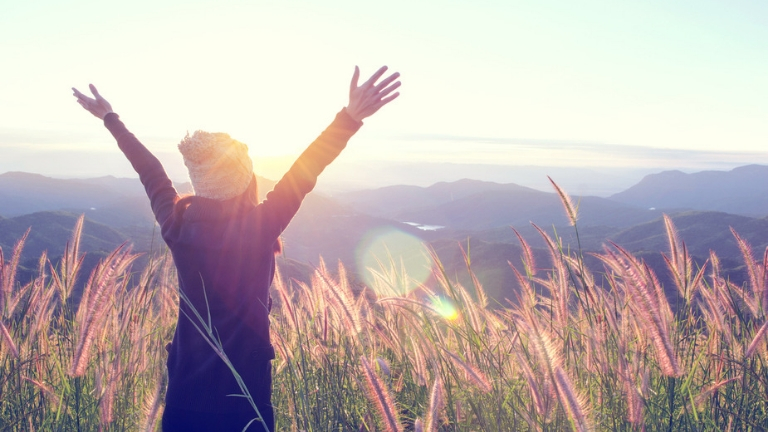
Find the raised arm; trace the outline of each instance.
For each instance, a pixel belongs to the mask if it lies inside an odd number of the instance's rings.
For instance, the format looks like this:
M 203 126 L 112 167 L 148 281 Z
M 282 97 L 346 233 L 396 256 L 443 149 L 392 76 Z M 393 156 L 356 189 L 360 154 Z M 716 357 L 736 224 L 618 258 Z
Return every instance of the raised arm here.
M 119 147 L 128 159 L 139 176 L 142 183 L 150 200 L 151 206 L 156 219 L 162 227 L 169 221 L 173 213 L 173 207 L 178 195 L 176 191 L 158 159 L 130 132 L 120 120 L 118 115 L 114 113 L 110 104 L 101 95 L 92 83 L 89 87 L 94 97 L 88 97 L 76 89 L 72 88 L 78 103 L 86 110 L 98 118 L 103 120 L 105 125 L 117 141 Z
M 314 187 L 320 174 L 343 150 L 347 142 L 362 125 L 362 120 L 376 113 L 379 109 L 399 96 L 395 90 L 400 87 L 399 73 L 394 73 L 377 83 L 387 70 L 386 66 L 382 67 L 361 85 L 357 85 L 361 73 L 356 65 L 350 85 L 349 103 L 336 117 L 329 127 L 307 148 L 267 196 L 261 207 L 267 226 L 268 234 L 276 239 L 286 227 L 298 210 L 303 199 Z

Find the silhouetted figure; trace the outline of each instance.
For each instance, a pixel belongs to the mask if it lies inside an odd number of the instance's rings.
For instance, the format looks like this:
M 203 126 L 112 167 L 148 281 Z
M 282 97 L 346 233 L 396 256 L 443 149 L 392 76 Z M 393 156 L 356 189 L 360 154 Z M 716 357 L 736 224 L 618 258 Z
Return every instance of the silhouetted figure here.
M 227 134 L 198 131 L 185 137 L 178 146 L 189 172 L 195 195 L 180 197 L 157 158 L 149 152 L 125 126 L 92 84 L 93 99 L 73 88 L 78 103 L 104 123 L 138 174 L 150 200 L 153 212 L 176 265 L 180 291 L 206 321 L 210 312 L 210 322 L 221 342 L 221 346 L 253 398 L 263 421 L 255 420 L 248 430 L 263 431 L 265 425 L 273 432 L 274 422 L 271 400 L 271 361 L 275 355 L 270 339 L 268 316 L 271 304 L 269 293 L 275 270 L 275 255 L 279 250 L 279 237 L 298 210 L 303 198 L 314 188 L 318 176 L 339 154 L 366 118 L 397 97 L 398 72 L 377 83 L 388 68 L 382 67 L 364 83 L 358 86 L 359 70 L 356 66 L 350 87 L 349 104 L 338 113 L 335 119 L 303 153 L 262 202 L 258 203 L 256 179 L 246 145 L 231 138 Z M 168 385 L 162 422 L 164 431 L 240 431 L 257 415 L 246 398 L 226 396 L 242 393 L 232 372 L 195 326 L 195 312 L 182 300 L 176 330 L 168 351 Z

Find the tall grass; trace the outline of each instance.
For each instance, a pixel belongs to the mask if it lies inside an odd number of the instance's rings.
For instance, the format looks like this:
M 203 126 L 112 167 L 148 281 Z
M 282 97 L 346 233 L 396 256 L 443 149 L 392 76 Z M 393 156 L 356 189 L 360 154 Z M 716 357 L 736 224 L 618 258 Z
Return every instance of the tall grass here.
M 768 421 L 768 320 L 766 316 L 768 261 L 756 261 L 748 243 L 736 234 L 750 279 L 740 287 L 722 277 L 718 258 L 713 253 L 705 266 L 696 269 L 670 218 L 665 219 L 670 249 L 663 254 L 682 303 L 672 308 L 655 274 L 644 262 L 614 243 L 595 255 L 604 266 L 596 275 L 585 266 L 580 252 L 564 252 L 559 239 L 539 230 L 549 248 L 549 261 L 536 263 L 524 238 L 518 237 L 525 252 L 519 262 L 510 262 L 520 288 L 516 300 L 500 306 L 488 298 L 476 277 L 468 287 L 455 282 L 434 256 L 433 283 L 403 295 L 404 275 L 391 268 L 376 269 L 376 282 L 362 289 L 353 289 L 343 264 L 317 266 L 310 284 L 275 277 L 271 323 L 276 351 L 273 401 L 276 408 L 278 430 L 298 431 L 725 430 L 763 430 Z M 0 430 L 155 430 L 161 413 L 165 379 L 165 345 L 172 337 L 178 302 L 173 266 L 167 256 L 157 258 L 140 274 L 132 273 L 130 265 L 135 256 L 125 247 L 118 248 L 89 275 L 79 275 L 79 223 L 58 268 L 41 256 L 37 277 L 21 285 L 15 278 L 23 237 L 0 269 Z M 574 224 L 578 212 L 563 191 L 558 191 Z M 74 302 L 74 288 L 80 277 L 87 281 L 80 299 Z M 466 256 L 466 271 L 472 274 L 471 260 Z M 444 312 L 450 304 L 456 313 Z
M 143 424 L 145 430 L 155 430 L 162 403 L 165 345 L 172 336 L 178 300 L 173 282 L 172 261 L 161 258 L 140 274 L 133 274 L 129 267 L 136 257 L 127 247 L 120 247 L 107 257 L 88 275 L 79 274 L 82 257 L 78 250 L 83 221 L 81 217 L 57 269 L 42 254 L 36 277 L 22 285 L 16 281 L 17 267 L 26 236 L 17 241 L 9 261 L 0 262 L 2 286 L 0 317 L 5 338 L 0 346 L 0 430 L 18 431 L 79 430 L 136 430 Z M 82 293 L 74 293 L 80 277 L 85 281 Z

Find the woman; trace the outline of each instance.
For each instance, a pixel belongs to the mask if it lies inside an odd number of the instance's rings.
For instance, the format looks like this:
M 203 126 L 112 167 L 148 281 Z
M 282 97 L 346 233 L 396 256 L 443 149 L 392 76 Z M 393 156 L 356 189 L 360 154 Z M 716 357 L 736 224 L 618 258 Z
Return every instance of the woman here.
M 388 68 L 383 67 L 358 87 L 359 70 L 356 66 L 350 86 L 349 104 L 338 113 L 334 121 L 303 153 L 262 202 L 258 204 L 256 180 L 246 146 L 224 134 L 198 131 L 182 140 L 179 145 L 195 194 L 181 199 L 158 160 L 129 132 L 106 100 L 90 85 L 93 99 L 73 88 L 78 103 L 104 123 L 138 174 L 145 188 L 162 235 L 174 258 L 181 292 L 189 299 L 189 304 L 182 300 L 174 338 L 168 349 L 168 384 L 165 409 L 162 421 L 164 431 L 241 431 L 257 414 L 245 398 L 228 396 L 242 393 L 231 371 L 196 328 L 194 309 L 207 319 L 207 315 L 226 355 L 246 386 L 262 418 L 253 422 L 248 430 L 275 430 L 271 402 L 271 361 L 275 354 L 270 342 L 268 314 L 271 304 L 269 293 L 275 270 L 275 253 L 279 251 L 279 237 L 298 210 L 303 199 L 314 187 L 318 176 L 338 155 L 366 118 L 397 97 L 398 72 L 378 82 Z

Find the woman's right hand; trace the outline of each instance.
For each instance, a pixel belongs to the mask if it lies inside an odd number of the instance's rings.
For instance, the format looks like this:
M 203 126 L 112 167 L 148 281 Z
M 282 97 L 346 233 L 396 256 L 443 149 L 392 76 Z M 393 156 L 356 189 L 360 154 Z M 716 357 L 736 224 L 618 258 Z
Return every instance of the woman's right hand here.
M 106 115 L 113 112 L 111 106 L 98 92 L 93 84 L 89 84 L 90 90 L 94 96 L 94 98 L 88 97 L 73 87 L 72 89 L 76 98 L 78 103 L 85 109 L 98 118 L 103 120 Z
M 400 82 L 395 80 L 399 79 L 400 74 L 396 72 L 392 74 L 377 84 L 376 83 L 383 75 L 387 71 L 387 67 L 383 66 L 364 83 L 358 87 L 358 82 L 360 74 L 359 68 L 356 65 L 350 86 L 350 90 L 349 103 L 346 108 L 348 114 L 356 121 L 361 121 L 375 113 L 382 107 L 399 96 L 399 92 L 391 93 L 395 90 L 400 87 Z

